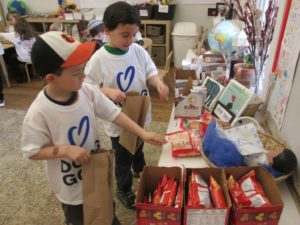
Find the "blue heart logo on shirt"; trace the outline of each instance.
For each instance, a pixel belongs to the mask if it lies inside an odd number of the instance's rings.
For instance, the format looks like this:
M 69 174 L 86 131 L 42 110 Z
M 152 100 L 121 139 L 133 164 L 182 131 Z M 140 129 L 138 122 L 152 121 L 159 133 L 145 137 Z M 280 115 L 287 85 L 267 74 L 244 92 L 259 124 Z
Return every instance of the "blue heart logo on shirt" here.
M 127 92 L 127 91 L 130 87 L 134 78 L 135 74 L 135 68 L 133 66 L 129 66 L 126 70 L 125 73 L 121 72 L 120 71 L 117 75 L 117 84 L 119 89 L 123 92 Z M 127 87 L 126 85 L 127 83 Z
M 84 116 L 81 120 L 79 124 L 79 126 L 74 126 L 69 129 L 68 134 L 69 141 L 71 145 L 73 145 L 80 146 L 80 147 L 84 146 L 88 137 L 89 132 L 90 128 L 90 124 L 88 116 Z M 80 143 L 76 143 L 76 139 L 78 142 Z M 81 139 L 81 144 L 80 142 Z

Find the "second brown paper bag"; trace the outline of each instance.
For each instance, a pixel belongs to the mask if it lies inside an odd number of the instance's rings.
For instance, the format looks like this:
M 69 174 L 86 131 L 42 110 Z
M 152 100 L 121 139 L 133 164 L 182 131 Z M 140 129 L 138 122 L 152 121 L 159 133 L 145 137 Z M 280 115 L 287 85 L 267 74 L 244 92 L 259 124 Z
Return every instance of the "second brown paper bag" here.
M 89 162 L 83 165 L 82 178 L 83 176 L 83 201 L 84 221 L 84 225 L 111 225 L 114 218 L 113 199 L 113 174 L 114 150 L 101 150 L 100 152 L 92 154 Z
M 144 127 L 145 120 L 148 112 L 148 109 L 150 105 L 150 100 L 151 102 L 150 96 L 141 96 L 136 92 L 131 92 L 126 94 L 127 95 L 125 104 L 123 105 L 122 112 L 124 113 L 141 127 Z M 138 147 L 142 142 L 143 141 L 139 137 L 124 129 L 122 129 L 119 142 L 121 145 L 127 149 L 133 154 L 135 153 Z

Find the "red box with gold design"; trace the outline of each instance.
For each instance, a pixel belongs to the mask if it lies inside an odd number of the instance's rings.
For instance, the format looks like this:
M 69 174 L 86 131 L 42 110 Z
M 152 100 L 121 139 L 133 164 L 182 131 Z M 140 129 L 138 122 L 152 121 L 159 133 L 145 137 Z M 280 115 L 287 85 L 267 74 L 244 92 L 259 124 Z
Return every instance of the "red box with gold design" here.
M 275 180 L 271 174 L 261 167 L 236 167 L 232 168 L 225 168 L 225 171 L 227 178 L 232 174 L 236 181 L 237 181 L 252 170 L 255 170 L 256 176 L 257 181 L 261 184 L 263 189 L 266 196 L 272 204 L 272 206 L 268 206 L 255 208 L 245 207 L 238 207 L 233 202 L 230 218 L 232 224 L 237 225 L 278 225 L 279 221 L 283 208 L 284 204 L 281 198 L 280 192 L 278 188 Z
M 210 225 L 227 225 L 229 220 L 230 213 L 231 203 L 226 182 L 226 178 L 224 170 L 220 168 L 196 168 L 198 169 L 186 169 L 186 174 L 185 195 L 184 218 L 184 225 L 193 225 L 197 224 Z M 188 180 L 192 173 L 192 170 L 195 170 L 199 174 L 209 187 L 210 185 L 210 174 L 214 178 L 219 185 L 223 194 L 226 203 L 226 207 L 218 208 L 212 207 L 214 208 L 206 208 L 192 207 L 187 205 L 189 189 Z M 210 195 L 211 197 L 211 192 Z M 212 202 L 212 197 L 211 200 Z
M 154 167 L 146 166 L 142 172 L 138 189 L 136 205 L 136 225 L 180 225 L 182 220 L 182 213 L 183 195 L 182 193 L 181 206 L 178 208 L 155 205 L 147 203 L 143 203 L 144 196 L 150 193 L 153 193 L 165 173 L 168 178 L 174 177 L 178 181 L 182 181 L 182 169 L 178 167 Z M 183 185 L 183 182 L 180 183 Z

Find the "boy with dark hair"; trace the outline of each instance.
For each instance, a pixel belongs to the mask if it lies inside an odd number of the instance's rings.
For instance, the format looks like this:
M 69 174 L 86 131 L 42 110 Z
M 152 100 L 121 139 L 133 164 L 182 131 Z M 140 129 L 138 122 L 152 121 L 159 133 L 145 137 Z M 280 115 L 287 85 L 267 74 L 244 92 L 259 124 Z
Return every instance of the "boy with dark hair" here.
M 81 164 L 88 163 L 91 152 L 95 152 L 101 150 L 101 143 L 98 136 L 97 129 L 96 116 L 114 123 L 132 132 L 151 144 L 162 145 L 166 141 L 153 132 L 147 132 L 132 121 L 115 106 L 106 96 L 101 93 L 96 85 L 83 83 L 85 76 L 83 70 L 86 62 L 94 52 L 95 42 L 87 42 L 82 44 L 72 37 L 62 32 L 53 31 L 42 34 L 38 37 L 32 49 L 32 62 L 38 74 L 46 79 L 47 83 L 44 89 L 40 92 L 28 110 L 23 123 L 22 140 L 22 152 L 23 156 L 33 160 L 46 160 L 47 166 L 47 173 L 50 185 L 62 205 L 65 217 L 66 224 L 79 225 L 83 225 L 82 194 Z M 112 224 L 120 224 L 116 218 Z
M 150 95 L 147 87 L 147 83 L 156 88 L 160 96 L 161 100 L 166 99 L 168 94 L 168 88 L 159 78 L 157 69 L 151 58 L 144 48 L 134 42 L 136 33 L 138 32 L 140 23 L 140 18 L 135 8 L 128 3 L 119 1 L 109 6 L 105 9 L 103 20 L 105 33 L 108 38 L 108 43 L 98 50 L 91 58 L 87 64 L 85 70 L 86 76 L 86 82 L 92 83 L 100 86 L 103 93 L 111 99 L 118 105 L 121 106 L 126 97 L 126 93 L 132 91 L 138 92 L 141 95 Z M 103 121 L 105 132 L 111 137 L 112 147 L 116 150 L 115 167 L 115 174 L 117 182 L 117 196 L 122 203 L 128 208 L 134 209 L 135 200 L 135 196 L 132 190 L 133 176 L 131 170 L 131 166 L 135 175 L 139 175 L 146 163 L 143 152 L 143 144 L 141 144 L 133 155 L 119 143 L 120 128 L 111 123 Z M 151 119 L 151 107 L 149 107 L 146 123 L 150 123 Z

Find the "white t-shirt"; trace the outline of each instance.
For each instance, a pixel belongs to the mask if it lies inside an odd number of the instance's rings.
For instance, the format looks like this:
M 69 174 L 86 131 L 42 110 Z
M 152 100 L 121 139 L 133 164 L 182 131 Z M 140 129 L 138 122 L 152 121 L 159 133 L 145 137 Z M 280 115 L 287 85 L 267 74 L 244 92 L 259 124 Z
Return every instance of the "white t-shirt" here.
M 115 55 L 110 53 L 103 47 L 96 51 L 87 64 L 84 71 L 86 75 L 85 82 L 96 84 L 98 85 L 103 84 L 103 87 L 106 87 L 118 89 L 126 93 L 132 91 L 136 91 L 142 95 L 149 95 L 146 81 L 151 77 L 158 74 L 157 68 L 146 50 L 138 44 L 133 43 L 129 48 L 128 52 L 122 55 Z M 120 136 L 120 128 L 114 124 L 103 121 L 103 126 L 108 136 L 115 137 Z M 150 105 L 145 124 L 150 123 L 151 119 L 151 107 Z
M 22 62 L 30 63 L 31 61 L 31 50 L 34 43 L 35 42 L 35 38 L 32 38 L 28 40 L 23 40 L 14 32 L 10 32 L 8 33 L 0 33 L 0 37 L 1 36 L 6 39 L 13 43 L 15 46 L 16 52 L 18 56 L 18 60 Z
M 96 116 L 109 121 L 113 121 L 120 113 L 120 109 L 113 104 L 106 96 L 100 92 L 97 86 L 89 84 L 83 84 L 82 88 L 78 91 L 78 101 L 69 106 L 64 106 L 56 104 L 49 100 L 45 95 L 43 89 L 38 95 L 30 107 L 25 117 L 23 124 L 22 147 L 22 153 L 24 157 L 29 157 L 35 155 L 44 145 L 74 145 L 81 146 L 89 151 L 93 151 L 101 148 L 97 129 Z M 52 189 L 60 201 L 66 204 L 75 205 L 82 204 L 82 194 L 81 165 L 76 164 L 67 158 L 60 158 L 56 159 L 46 160 L 47 169 L 47 173 L 50 185 Z

